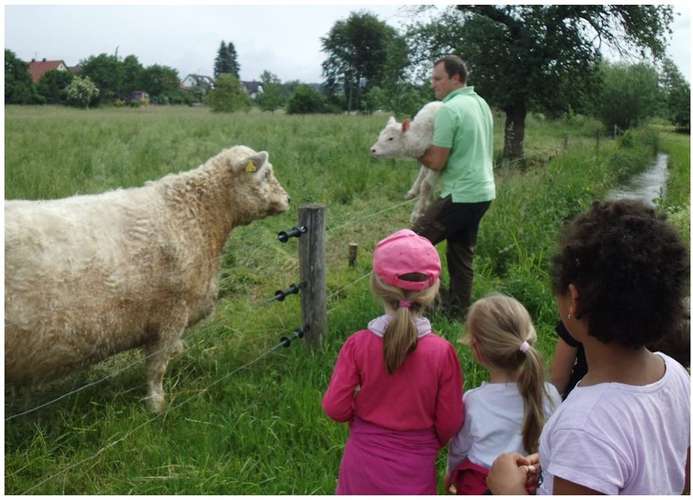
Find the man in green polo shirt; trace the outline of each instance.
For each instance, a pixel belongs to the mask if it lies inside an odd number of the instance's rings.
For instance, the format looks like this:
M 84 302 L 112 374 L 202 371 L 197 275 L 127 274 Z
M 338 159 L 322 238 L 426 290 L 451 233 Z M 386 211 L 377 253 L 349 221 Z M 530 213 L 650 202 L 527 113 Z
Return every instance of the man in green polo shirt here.
M 495 187 L 493 171 L 493 122 L 491 110 L 483 98 L 474 92 L 474 88 L 466 86 L 467 72 L 464 62 L 457 56 L 449 55 L 435 62 L 432 74 L 432 86 L 437 99 L 443 100 L 444 106 L 436 113 L 432 145 L 418 161 L 425 166 L 441 173 L 441 196 L 414 224 L 412 228 L 415 232 L 427 238 L 434 244 L 447 239 L 447 261 L 450 278 L 450 288 L 444 304 L 450 313 L 461 316 L 465 314 L 470 301 L 473 277 L 473 258 L 479 224 L 482 217 L 495 197 Z

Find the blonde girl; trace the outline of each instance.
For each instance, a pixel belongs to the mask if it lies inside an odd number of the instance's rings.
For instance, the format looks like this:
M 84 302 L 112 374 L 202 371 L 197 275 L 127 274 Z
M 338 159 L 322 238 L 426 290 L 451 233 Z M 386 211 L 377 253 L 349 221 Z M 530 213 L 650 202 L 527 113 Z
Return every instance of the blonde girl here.
M 494 294 L 475 302 L 469 310 L 463 344 L 469 346 L 475 360 L 489 371 L 489 381 L 464 394 L 465 420 L 463 427 L 449 445 L 447 485 L 459 494 L 483 494 L 487 490 L 485 481 L 488 471 L 496 457 L 503 452 L 516 452 L 525 455 L 537 451 L 539 439 L 544 423 L 561 400 L 556 388 L 545 381 L 543 359 L 535 346 L 537 338 L 529 313 L 520 302 L 509 296 Z

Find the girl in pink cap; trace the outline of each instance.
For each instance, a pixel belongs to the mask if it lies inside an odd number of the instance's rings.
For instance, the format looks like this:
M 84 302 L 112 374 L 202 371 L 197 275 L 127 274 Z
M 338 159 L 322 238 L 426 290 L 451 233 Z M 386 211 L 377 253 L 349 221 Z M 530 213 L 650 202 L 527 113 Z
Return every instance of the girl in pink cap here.
M 537 452 L 539 436 L 545 422 L 562 401 L 556 388 L 544 380 L 544 366 L 540 352 L 534 347 L 537 337 L 530 315 L 522 304 L 514 298 L 500 294 L 493 294 L 475 302 L 469 310 L 462 342 L 470 347 L 475 360 L 489 370 L 489 382 L 484 382 L 480 387 L 467 391 L 464 395 L 465 418 L 463 427 L 451 442 L 448 451 L 448 472 L 445 485 L 456 494 L 476 495 L 487 493 L 486 476 L 496 457 L 504 452 L 516 452 L 524 455 Z
M 371 321 L 368 327 L 351 335 L 341 348 L 331 380 L 322 402 L 326 415 L 339 422 L 349 422 L 350 430 L 340 467 L 337 494 L 436 494 L 436 457 L 438 452 L 460 428 L 463 422 L 462 377 L 456 352 L 450 343 L 433 332 L 430 323 L 422 314 L 424 309 L 434 301 L 439 287 L 440 261 L 437 251 L 427 239 L 405 228 L 377 243 L 373 257 L 372 293 L 384 304 L 385 314 Z

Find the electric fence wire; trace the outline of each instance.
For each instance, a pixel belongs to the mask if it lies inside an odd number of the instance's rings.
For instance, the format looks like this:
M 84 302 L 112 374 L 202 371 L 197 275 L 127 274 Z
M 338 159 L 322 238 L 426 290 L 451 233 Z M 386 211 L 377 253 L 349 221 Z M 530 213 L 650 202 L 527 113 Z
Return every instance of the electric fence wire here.
M 121 437 L 100 448 L 96 453 L 84 459 L 74 463 L 64 468 L 58 472 L 36 483 L 22 493 L 23 496 L 34 490 L 40 486 L 72 469 L 97 458 L 104 452 L 120 443 L 132 435 L 138 430 L 148 424 L 162 417 L 159 414 L 146 420 L 142 423 L 138 425 Z M 179 408 L 202 393 L 206 392 L 213 386 L 242 370 L 251 366 L 271 353 L 281 347 L 287 346 L 286 341 L 282 340 L 272 348 L 266 351 L 253 360 L 233 370 L 210 384 L 201 391 L 177 404 L 170 407 L 168 412 Z

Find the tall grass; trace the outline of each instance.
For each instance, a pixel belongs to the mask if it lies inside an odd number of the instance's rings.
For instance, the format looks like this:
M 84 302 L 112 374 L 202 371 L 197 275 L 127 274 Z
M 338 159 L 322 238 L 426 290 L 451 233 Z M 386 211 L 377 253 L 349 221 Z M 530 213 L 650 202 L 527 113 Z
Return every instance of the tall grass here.
M 246 144 L 257 150 L 268 150 L 278 178 L 291 194 L 294 205 L 289 212 L 233 231 L 224 253 L 218 306 L 212 318 L 187 333 L 187 351 L 170 364 L 165 383 L 170 409 L 163 417 L 152 417 L 139 399 L 145 395 L 143 364 L 44 409 L 5 423 L 5 483 L 6 493 L 65 494 L 332 494 L 347 429 L 325 418 L 319 404 L 343 339 L 381 312 L 368 291 L 369 255 L 376 241 L 407 224 L 412 205 L 401 202 L 417 172 L 412 161 L 374 161 L 367 153 L 388 116 L 289 116 L 269 113 L 211 114 L 206 109 L 156 108 L 78 111 L 59 108 L 6 108 L 6 194 L 6 198 L 52 198 L 138 185 L 167 173 L 193 168 L 231 144 Z M 482 221 L 477 251 L 474 298 L 496 289 L 512 294 L 526 304 L 537 324 L 542 352 L 548 359 L 554 347 L 553 325 L 557 318 L 548 284 L 547 265 L 562 220 L 582 210 L 625 177 L 644 168 L 653 156 L 653 138 L 643 131 L 630 146 L 602 138 L 599 150 L 595 150 L 594 122 L 554 122 L 532 116 L 528 126 L 526 150 L 529 160 L 523 169 L 498 168 L 498 197 Z M 297 242 L 277 243 L 276 232 L 296 224 L 298 205 L 318 201 L 328 205 L 328 305 L 329 333 L 322 348 L 313 353 L 298 342 L 272 353 L 242 371 L 231 373 L 277 344 L 279 338 L 301 324 L 297 297 L 266 305 L 265 299 L 297 279 Z M 127 352 L 40 390 L 6 399 L 6 416 L 113 372 L 142 357 L 138 352 Z M 460 346 L 459 352 L 467 388 L 476 387 L 487 376 Z M 460 322 L 433 313 L 433 327 L 453 343 L 462 334 Z M 347 266 L 347 248 L 350 241 L 360 243 L 357 266 Z M 502 123 L 498 124 L 495 144 L 502 144 Z M 444 467 L 444 452 L 438 457 L 441 474 Z
M 668 213 L 669 220 L 678 228 L 680 233 L 690 247 L 690 135 L 673 133 L 669 131 L 660 133 L 662 150 L 669 155 L 669 175 L 664 199 L 660 203 Z

